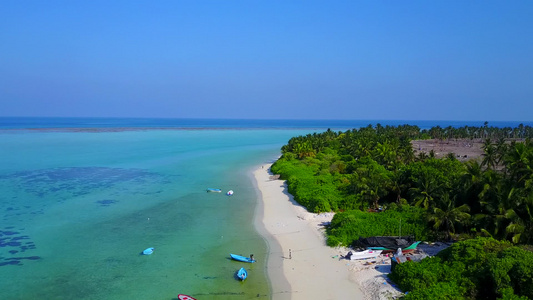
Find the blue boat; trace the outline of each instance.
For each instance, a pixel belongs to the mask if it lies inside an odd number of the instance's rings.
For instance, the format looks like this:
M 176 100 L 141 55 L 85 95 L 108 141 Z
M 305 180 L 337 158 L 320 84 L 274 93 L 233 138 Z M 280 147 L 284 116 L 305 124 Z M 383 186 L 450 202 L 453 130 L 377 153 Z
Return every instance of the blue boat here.
M 250 263 L 254 263 L 256 261 L 252 258 L 253 256 L 252 254 L 251 257 L 246 257 L 238 255 L 232 254 L 230 254 L 231 258 L 238 261 Z
M 242 281 L 244 281 L 247 277 L 247 271 L 242 267 L 238 270 L 237 274 L 238 278 Z
M 141 253 L 144 255 L 149 255 L 153 253 L 154 249 L 155 248 L 151 247 L 146 249 Z
M 218 192 L 218 193 L 222 192 L 222 190 L 217 188 L 207 188 L 207 190 L 205 191 L 210 192 Z

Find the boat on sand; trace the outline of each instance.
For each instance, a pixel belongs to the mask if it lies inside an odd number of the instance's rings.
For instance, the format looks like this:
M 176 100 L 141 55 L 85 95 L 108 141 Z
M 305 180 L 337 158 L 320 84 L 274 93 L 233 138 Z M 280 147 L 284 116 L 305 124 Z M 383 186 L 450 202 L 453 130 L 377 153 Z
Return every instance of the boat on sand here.
M 382 250 L 382 253 L 390 253 L 396 251 L 400 247 L 403 253 L 408 253 L 413 252 L 421 241 L 415 241 L 412 237 L 408 236 L 404 237 L 384 236 L 375 236 L 377 237 L 359 238 L 358 243 L 361 247 L 372 250 Z
M 353 252 L 351 251 L 344 257 L 350 260 L 359 260 L 373 258 L 377 258 L 382 252 L 382 250 L 374 250 L 368 249 L 366 250 Z

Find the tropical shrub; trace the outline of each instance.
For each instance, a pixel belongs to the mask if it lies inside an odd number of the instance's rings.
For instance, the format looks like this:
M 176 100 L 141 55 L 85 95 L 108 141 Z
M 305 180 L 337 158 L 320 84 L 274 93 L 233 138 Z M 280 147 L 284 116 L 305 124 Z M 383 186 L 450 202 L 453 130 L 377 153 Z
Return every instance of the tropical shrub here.
M 329 246 L 336 246 L 340 245 L 347 246 L 355 245 L 355 243 L 360 237 L 381 236 L 397 236 L 401 234 L 403 236 L 410 235 L 419 240 L 426 240 L 428 237 L 429 229 L 425 220 L 425 215 L 423 209 L 417 207 L 401 206 L 394 206 L 378 213 L 371 213 L 355 210 L 344 212 L 340 212 L 335 215 L 327 229 L 328 238 L 327 242 Z
M 403 125 L 397 127 L 376 125 L 340 132 L 329 131 L 291 138 L 282 148 L 282 156 L 272 167 L 272 171 L 287 181 L 289 193 L 293 195 L 295 200 L 312 212 L 334 211 L 339 212 L 375 210 L 382 206 L 389 206 L 394 203 L 422 207 L 428 217 L 424 222 L 430 223 L 431 236 L 443 240 L 461 240 L 476 236 L 489 236 L 519 244 L 530 244 L 533 238 L 533 143 L 530 139 L 533 135 L 533 128 L 521 125 L 517 128 L 494 128 L 485 123 L 483 127 L 434 127 L 428 130 L 421 130 L 417 126 Z M 465 164 L 449 155 L 444 159 L 437 159 L 435 151 L 416 157 L 410 140 L 423 137 L 440 140 L 454 138 L 485 139 L 483 157 Z M 348 239 L 336 237 L 331 238 L 332 244 L 348 243 Z M 494 144 L 491 139 L 499 139 Z
M 409 291 L 404 299 L 445 299 L 533 299 L 533 253 L 515 246 L 506 241 L 500 241 L 490 238 L 476 238 L 454 244 L 441 252 L 435 257 L 427 258 L 417 263 L 410 262 L 399 264 L 389 276 L 404 291 Z

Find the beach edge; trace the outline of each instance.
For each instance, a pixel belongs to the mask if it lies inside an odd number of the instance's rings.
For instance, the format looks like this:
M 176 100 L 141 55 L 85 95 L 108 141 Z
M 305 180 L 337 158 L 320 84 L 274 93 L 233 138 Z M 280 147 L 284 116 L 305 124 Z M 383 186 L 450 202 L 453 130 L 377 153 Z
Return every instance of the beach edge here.
M 326 246 L 324 233 L 320 229 L 322 224 L 331 220 L 333 213 L 317 214 L 310 213 L 304 208 L 296 203 L 287 191 L 285 180 L 273 179 L 270 170 L 271 162 L 260 166 L 253 171 L 253 176 L 259 200 L 256 209 L 254 220 L 256 228 L 266 241 L 268 246 L 267 273 L 271 285 L 272 299 L 278 300 L 293 299 L 312 299 L 316 298 L 335 299 L 364 299 L 361 288 L 354 277 L 343 261 L 339 259 L 341 250 Z

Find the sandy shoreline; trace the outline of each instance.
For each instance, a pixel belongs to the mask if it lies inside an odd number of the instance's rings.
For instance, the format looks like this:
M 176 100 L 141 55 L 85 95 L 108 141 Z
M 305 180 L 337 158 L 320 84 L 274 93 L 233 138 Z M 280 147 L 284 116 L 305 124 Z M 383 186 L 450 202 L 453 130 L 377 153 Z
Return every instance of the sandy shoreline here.
M 273 299 L 354 299 L 375 300 L 396 299 L 405 295 L 387 277 L 391 270 L 391 262 L 388 256 L 382 255 L 373 260 L 349 260 L 342 258 L 350 249 L 342 247 L 332 248 L 327 246 L 324 228 L 321 224 L 330 222 L 335 213 L 327 213 L 317 214 L 311 213 L 294 201 L 292 196 L 288 193 L 285 181 L 272 178 L 269 169 L 272 164 L 265 164 L 253 172 L 261 199 L 256 212 L 255 225 L 259 232 L 265 239 L 269 246 L 267 268 L 268 276 L 271 282 Z M 432 256 L 449 246 L 449 244 L 437 243 L 432 244 L 422 243 L 417 248 L 416 252 Z
M 294 201 L 287 191 L 284 180 L 270 180 L 269 164 L 261 167 L 253 173 L 262 199 L 256 219 L 256 226 L 269 245 L 269 254 L 267 266 L 269 277 L 271 281 L 273 299 L 364 299 L 364 295 L 360 288 L 356 277 L 349 267 L 346 260 L 339 260 L 339 254 L 345 251 L 341 249 L 336 249 L 326 246 L 324 234 L 320 231 L 321 223 L 330 221 L 333 215 L 332 213 L 314 214 L 308 212 Z

